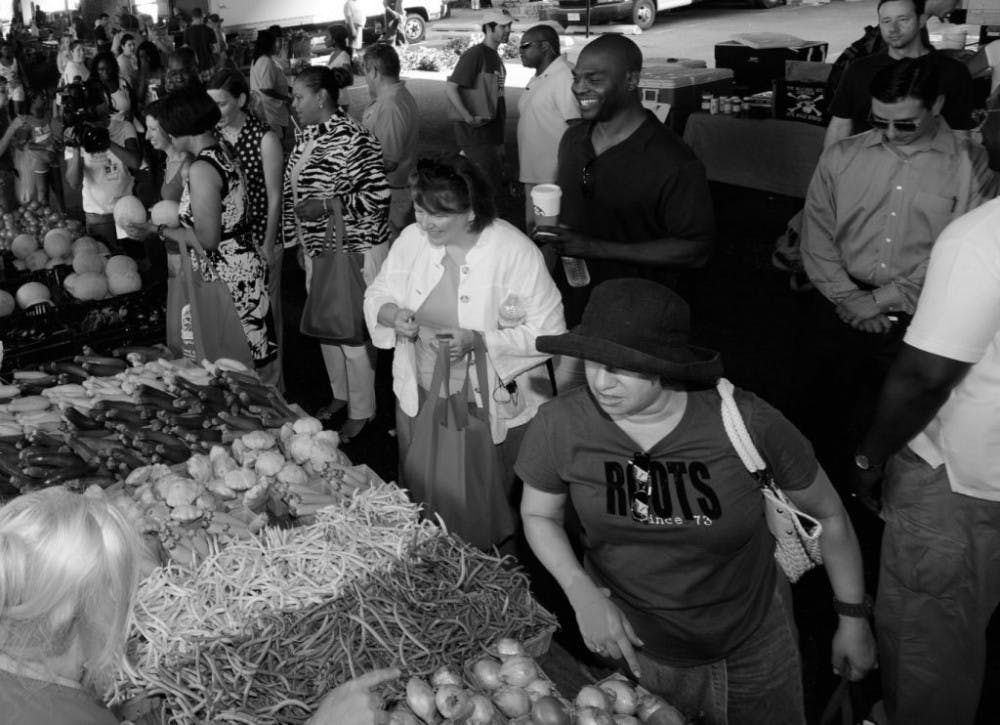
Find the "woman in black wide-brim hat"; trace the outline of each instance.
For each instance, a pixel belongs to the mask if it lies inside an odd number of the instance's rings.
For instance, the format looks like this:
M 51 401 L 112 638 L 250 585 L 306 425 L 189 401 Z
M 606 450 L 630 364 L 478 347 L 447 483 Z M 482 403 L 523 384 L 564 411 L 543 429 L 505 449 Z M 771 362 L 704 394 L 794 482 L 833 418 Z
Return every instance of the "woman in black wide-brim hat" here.
M 584 358 L 587 384 L 542 406 L 522 443 L 516 469 L 525 484 L 521 511 L 527 538 L 536 556 L 563 588 L 574 610 L 585 643 L 594 652 L 632 670 L 643 685 L 666 698 L 689 716 L 702 712 L 705 725 L 804 724 L 801 670 L 787 581 L 774 560 L 774 539 L 767 526 L 759 482 L 746 469 L 724 429 L 721 394 L 715 388 L 723 370 L 717 353 L 690 345 L 688 307 L 679 296 L 652 281 L 620 278 L 597 286 L 578 326 L 566 334 L 537 337 L 538 351 Z M 875 647 L 865 614 L 867 606 L 859 547 L 844 507 L 803 436 L 775 409 L 750 393 L 736 391 L 735 400 L 754 444 L 790 500 L 822 523 L 821 549 L 841 620 L 832 644 L 835 670 L 848 665 L 851 680 L 861 679 L 875 664 Z M 582 566 L 574 554 L 562 522 L 569 497 L 581 521 L 584 558 Z

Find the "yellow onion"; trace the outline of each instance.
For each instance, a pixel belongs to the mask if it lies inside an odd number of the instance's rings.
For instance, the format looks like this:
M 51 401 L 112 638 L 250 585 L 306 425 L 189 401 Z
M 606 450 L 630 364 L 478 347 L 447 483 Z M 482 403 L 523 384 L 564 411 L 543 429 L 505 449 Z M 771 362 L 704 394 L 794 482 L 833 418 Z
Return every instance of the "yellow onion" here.
M 576 706 L 581 709 L 589 707 L 605 711 L 611 711 L 611 702 L 607 694 L 596 686 L 588 685 L 581 688 L 575 700 Z
M 647 725 L 686 725 L 687 721 L 681 712 L 671 705 L 663 701 L 660 706 L 654 710 L 646 721 Z
M 471 701 L 473 708 L 471 713 L 467 719 L 467 725 L 492 725 L 496 710 L 491 700 L 485 695 L 476 693 L 472 696 Z
M 576 725 L 615 725 L 611 715 L 607 711 L 597 708 L 588 706 L 578 709 L 576 716 Z
M 642 722 L 638 718 L 633 715 L 616 714 L 612 716 L 615 725 L 642 725 Z
M 412 711 L 422 720 L 426 722 L 435 722 L 438 718 L 435 701 L 435 693 L 427 682 L 417 677 L 411 677 L 408 681 L 406 687 L 406 701 Z
M 437 688 L 446 685 L 452 685 L 462 687 L 463 683 L 461 675 L 452 667 L 446 665 L 440 667 L 432 674 L 430 682 L 432 687 Z
M 529 714 L 531 705 L 529 697 L 523 688 L 514 686 L 503 686 L 494 693 L 492 698 L 494 703 L 501 712 L 509 718 L 513 718 Z
M 524 656 L 512 656 L 503 662 L 500 669 L 500 678 L 503 683 L 519 687 L 524 687 L 538 677 L 538 669 L 535 663 L 531 658 Z
M 541 697 L 552 694 L 552 686 L 549 681 L 541 678 L 537 678 L 529 683 L 524 688 L 533 702 Z
M 400 705 L 389 713 L 388 725 L 419 725 L 419 722 L 414 714 L 404 706 Z
M 500 687 L 502 683 L 500 677 L 501 663 L 497 660 L 489 656 L 485 656 L 476 661 L 472 667 L 472 672 L 478 684 L 484 689 L 491 691 Z
M 539 725 L 571 725 L 571 719 L 562 704 L 554 697 L 547 695 L 541 697 L 532 705 L 531 714 L 531 721 Z
M 435 695 L 435 702 L 437 709 L 445 718 L 454 719 L 463 717 L 473 710 L 468 692 L 456 685 L 443 685 L 437 688 Z
M 525 656 L 526 652 L 521 642 L 515 639 L 509 638 L 503 638 L 497 641 L 496 645 L 497 654 L 502 658 L 514 656 Z
M 600 688 L 608 695 L 612 702 L 611 711 L 616 714 L 631 715 L 636 712 L 638 705 L 638 696 L 635 689 L 628 683 L 620 679 L 613 678 L 601 684 Z

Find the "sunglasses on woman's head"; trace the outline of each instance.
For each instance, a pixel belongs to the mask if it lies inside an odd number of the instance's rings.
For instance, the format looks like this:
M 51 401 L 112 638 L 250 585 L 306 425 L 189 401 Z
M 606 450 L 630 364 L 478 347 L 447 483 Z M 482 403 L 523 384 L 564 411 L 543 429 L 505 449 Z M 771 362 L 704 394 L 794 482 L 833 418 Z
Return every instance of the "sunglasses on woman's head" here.
M 416 168 L 418 174 L 426 178 L 443 179 L 449 179 L 465 183 L 463 177 L 450 165 L 435 161 L 431 159 L 421 159 L 417 161 Z

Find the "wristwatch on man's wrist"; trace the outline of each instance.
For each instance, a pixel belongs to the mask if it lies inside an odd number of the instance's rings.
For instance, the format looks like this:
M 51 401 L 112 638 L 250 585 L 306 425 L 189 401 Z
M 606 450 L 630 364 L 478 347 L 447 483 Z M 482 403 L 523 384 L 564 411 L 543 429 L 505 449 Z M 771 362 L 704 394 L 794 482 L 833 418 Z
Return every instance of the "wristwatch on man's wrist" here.
M 834 597 L 833 602 L 834 611 L 839 615 L 849 617 L 867 619 L 871 617 L 873 612 L 873 600 L 867 593 L 863 598 L 862 602 L 853 604 L 843 602 Z

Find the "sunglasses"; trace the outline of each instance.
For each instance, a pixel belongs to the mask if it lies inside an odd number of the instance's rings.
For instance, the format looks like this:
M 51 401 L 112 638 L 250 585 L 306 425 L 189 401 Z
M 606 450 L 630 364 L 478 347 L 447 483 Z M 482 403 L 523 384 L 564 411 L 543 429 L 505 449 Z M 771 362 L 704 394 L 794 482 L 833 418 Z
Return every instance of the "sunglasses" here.
M 465 181 L 453 166 L 430 159 L 418 159 L 416 166 L 417 174 L 427 179 L 445 179 L 457 181 L 465 185 Z
M 632 519 L 639 523 L 651 524 L 652 477 L 650 473 L 650 458 L 647 454 L 639 452 L 634 454 L 628 463 L 628 470 L 636 484 L 630 500 L 630 508 Z
M 892 126 L 897 132 L 904 133 L 911 133 L 917 130 L 921 122 L 912 120 L 904 121 L 897 121 L 882 119 L 873 115 L 869 115 L 869 122 L 873 127 L 881 130 L 885 130 Z
M 519 44 L 519 49 L 521 50 L 525 50 L 529 48 L 536 43 L 534 42 L 536 41 L 526 41 L 528 42 L 523 42 Z
M 589 198 L 594 196 L 596 184 L 595 175 L 591 167 L 593 166 L 594 160 L 592 160 L 583 167 L 581 178 L 582 189 L 585 197 Z

